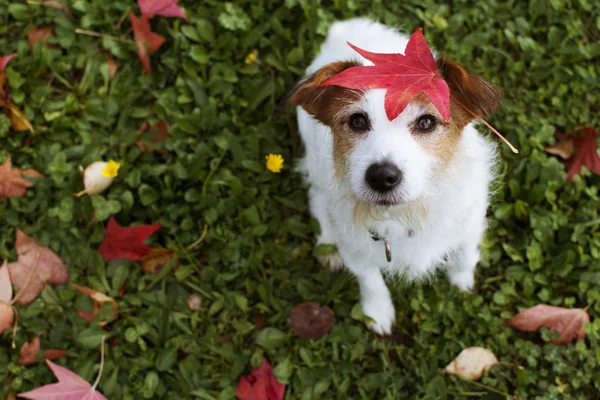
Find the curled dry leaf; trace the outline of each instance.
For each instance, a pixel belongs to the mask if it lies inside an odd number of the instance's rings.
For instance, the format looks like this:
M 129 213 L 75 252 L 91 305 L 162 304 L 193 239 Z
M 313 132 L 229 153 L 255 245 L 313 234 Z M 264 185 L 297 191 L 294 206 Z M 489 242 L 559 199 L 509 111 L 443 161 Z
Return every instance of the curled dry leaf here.
M 9 329 L 13 326 L 14 318 L 14 311 L 11 302 L 13 294 L 11 282 L 6 260 L 5 260 L 0 268 L 0 335 L 5 330 Z
M 479 379 L 495 365 L 499 363 L 495 355 L 489 350 L 479 347 L 471 347 L 463 350 L 442 372 L 442 373 L 455 375 L 466 379 L 474 381 Z
M 25 195 L 28 188 L 34 187 L 32 183 L 23 178 L 23 175 L 33 178 L 43 178 L 43 175 L 33 169 L 21 170 L 16 168 L 12 168 L 11 159 L 9 156 L 3 164 L 0 164 L 0 201 L 6 198 L 16 196 L 21 197 Z
M 189 308 L 193 311 L 197 311 L 201 309 L 202 299 L 199 295 L 195 294 L 191 294 L 188 298 L 187 300 Z
M 71 283 L 71 286 L 77 289 L 82 293 L 86 295 L 91 299 L 93 303 L 93 307 L 92 311 L 88 312 L 78 309 L 77 311 L 80 316 L 89 322 L 95 321 L 97 315 L 102 309 L 104 303 L 110 303 L 111 307 L 114 312 L 114 319 L 118 318 L 118 311 L 119 307 L 117 302 L 113 298 L 109 297 L 104 294 L 94 290 L 90 288 Z M 101 326 L 105 326 L 109 321 L 100 321 L 97 323 Z
M 546 327 L 552 330 L 558 331 L 560 335 L 558 339 L 554 339 L 549 342 L 559 344 L 566 344 L 575 339 L 582 340 L 586 337 L 584 327 L 585 323 L 591 321 L 589 315 L 585 309 L 567 309 L 565 308 L 540 304 L 519 313 L 513 317 L 505 321 L 509 326 L 523 331 L 532 332 L 538 331 L 542 327 Z
M 5 65 L 16 55 L 11 53 L 11 55 L 0 58 L 0 107 L 3 107 L 4 114 L 11 120 L 11 128 L 15 131 L 19 132 L 28 130 L 33 133 L 33 127 L 24 114 L 10 99 L 8 92 L 8 88 L 6 76 L 4 72 Z
M 8 116 L 11 122 L 11 127 L 14 131 L 18 132 L 29 131 L 33 133 L 34 131 L 33 127 L 23 112 L 13 103 L 9 101 L 5 107 L 5 112 Z
M 556 155 L 560 157 L 564 160 L 567 160 L 571 158 L 575 151 L 574 141 L 573 138 L 557 130 L 555 133 L 555 135 L 558 140 L 557 144 L 553 146 L 545 148 L 545 151 L 550 154 Z
M 147 273 L 155 273 L 160 272 L 165 265 L 172 261 L 177 251 L 173 249 L 154 248 L 140 259 L 142 269 Z M 176 262 L 178 267 L 178 260 Z
M 335 323 L 335 316 L 332 310 L 325 306 L 321 307 L 317 302 L 307 302 L 298 305 L 288 314 L 287 321 L 288 327 L 298 336 L 306 339 L 317 338 L 322 336 L 329 332 Z
M 18 363 L 20 365 L 31 365 L 39 363 L 36 357 L 40 350 L 40 336 L 44 334 L 41 331 L 32 341 L 27 343 L 23 344 L 20 350 L 20 357 Z M 43 358 L 49 360 L 56 359 L 67 355 L 67 351 L 63 350 L 55 350 L 45 350 L 43 353 Z
M 17 228 L 16 231 L 16 243 L 15 245 L 18 256 L 18 261 L 8 264 L 12 283 L 20 288 L 19 293 L 15 301 L 16 304 L 25 305 L 34 300 L 47 284 L 58 285 L 68 281 L 67 267 L 61 258 L 46 246 L 42 246 L 35 242 L 35 240 Z
M 570 181 L 574 175 L 579 175 L 583 166 L 595 174 L 600 175 L 600 158 L 597 153 L 596 130 L 594 127 L 584 126 L 579 126 L 566 134 L 557 131 L 555 134 L 559 142 L 554 146 L 546 148 L 545 151 L 551 154 L 558 155 L 564 160 L 566 165 L 569 169 L 567 179 Z M 583 134 L 578 134 L 579 131 L 583 131 Z

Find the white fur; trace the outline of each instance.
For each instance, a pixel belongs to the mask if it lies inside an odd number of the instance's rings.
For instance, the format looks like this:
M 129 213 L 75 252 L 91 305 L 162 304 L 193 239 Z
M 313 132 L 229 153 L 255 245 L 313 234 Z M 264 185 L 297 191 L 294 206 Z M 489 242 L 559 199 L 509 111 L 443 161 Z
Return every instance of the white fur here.
M 341 257 L 335 256 L 319 260 L 339 268 L 342 262 L 357 277 L 360 288 L 363 312 L 374 320 L 370 327 L 379 334 L 389 334 L 396 315 L 390 296 L 381 272 L 400 274 L 412 280 L 429 276 L 446 258 L 450 281 L 463 290 L 470 290 L 474 283 L 474 271 L 479 258 L 479 243 L 485 230 L 485 217 L 496 147 L 481 136 L 471 124 L 464 128 L 452 158 L 444 168 L 438 168 L 441 162 L 424 150 L 411 134 L 406 124 L 422 112 L 419 105 L 411 104 L 393 122 L 387 119 L 383 106 L 384 90 L 368 90 L 361 103 L 353 106 L 368 112 L 373 129 L 359 142 L 349 158 L 349 173 L 340 180 L 334 175 L 332 134 L 329 127 L 322 125 L 302 109 L 298 107 L 298 123 L 306 152 L 299 169 L 306 174 L 310 188 L 308 193 L 311 214 L 320 222 L 321 230 L 317 243 L 336 243 Z M 332 62 L 343 60 L 360 60 L 366 65 L 372 65 L 347 46 L 346 41 L 371 52 L 388 53 L 403 53 L 409 37 L 385 26 L 365 19 L 354 19 L 336 23 L 332 26 L 319 54 L 308 68 L 306 73 L 311 73 Z M 364 182 L 364 174 L 369 165 L 384 158 L 391 160 L 402 169 L 404 179 L 394 196 L 402 200 L 400 205 L 389 207 L 375 206 L 370 216 L 354 221 L 356 200 L 368 201 L 374 197 Z M 386 262 L 383 240 L 373 241 L 369 229 L 386 238 L 392 248 L 392 262 Z M 427 213 L 422 217 L 414 210 L 425 209 Z

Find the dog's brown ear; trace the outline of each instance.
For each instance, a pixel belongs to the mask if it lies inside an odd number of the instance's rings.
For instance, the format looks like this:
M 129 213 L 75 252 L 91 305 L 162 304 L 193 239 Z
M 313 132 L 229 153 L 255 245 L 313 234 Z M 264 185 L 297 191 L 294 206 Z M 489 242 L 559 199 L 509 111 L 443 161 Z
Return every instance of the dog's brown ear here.
M 502 98 L 500 91 L 491 83 L 479 76 L 470 72 L 456 62 L 441 58 L 436 61 L 438 69 L 449 86 L 451 96 L 474 113 L 480 116 L 489 116 L 498 106 Z
M 288 95 L 289 101 L 296 106 L 300 106 L 310 114 L 324 124 L 330 126 L 334 123 L 336 114 L 339 109 L 350 102 L 358 100 L 360 96 L 359 92 L 339 86 L 320 86 L 323 82 L 348 68 L 359 65 L 358 63 L 350 61 L 339 61 L 327 65 L 307 77 L 301 81 L 292 89 Z

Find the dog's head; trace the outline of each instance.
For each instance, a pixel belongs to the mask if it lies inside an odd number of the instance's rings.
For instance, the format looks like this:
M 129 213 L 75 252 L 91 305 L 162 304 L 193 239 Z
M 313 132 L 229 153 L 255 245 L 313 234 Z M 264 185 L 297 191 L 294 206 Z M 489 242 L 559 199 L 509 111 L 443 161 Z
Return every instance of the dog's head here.
M 290 100 L 294 105 L 300 106 L 320 122 L 330 127 L 333 135 L 333 156 L 337 178 L 348 184 L 358 200 L 374 205 L 387 206 L 411 202 L 422 197 L 436 182 L 444 168 L 452 158 L 463 128 L 475 117 L 462 106 L 481 116 L 489 115 L 499 104 L 501 96 L 498 90 L 490 83 L 450 60 L 440 59 L 436 62 L 438 71 L 448 84 L 451 96 L 450 105 L 451 119 L 446 123 L 428 96 L 421 94 L 416 96 L 398 117 L 389 121 L 384 108 L 385 89 L 354 90 L 338 86 L 320 86 L 324 81 L 348 68 L 359 64 L 352 62 L 335 62 L 323 67 L 297 84 L 290 93 Z

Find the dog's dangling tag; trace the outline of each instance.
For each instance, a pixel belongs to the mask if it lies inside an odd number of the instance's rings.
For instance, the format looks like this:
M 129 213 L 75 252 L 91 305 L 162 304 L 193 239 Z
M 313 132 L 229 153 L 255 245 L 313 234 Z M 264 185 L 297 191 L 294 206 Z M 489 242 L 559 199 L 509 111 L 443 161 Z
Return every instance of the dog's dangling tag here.
M 392 258 L 391 249 L 391 247 L 387 241 L 388 240 L 384 240 L 385 253 L 386 255 L 387 262 L 391 262 Z

